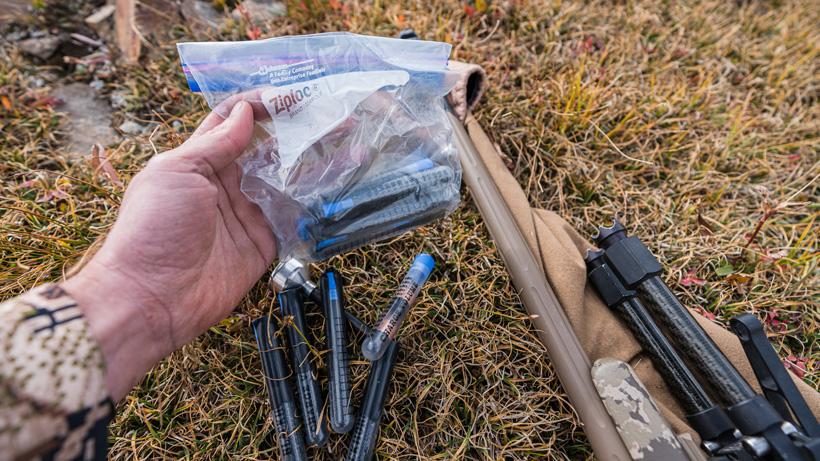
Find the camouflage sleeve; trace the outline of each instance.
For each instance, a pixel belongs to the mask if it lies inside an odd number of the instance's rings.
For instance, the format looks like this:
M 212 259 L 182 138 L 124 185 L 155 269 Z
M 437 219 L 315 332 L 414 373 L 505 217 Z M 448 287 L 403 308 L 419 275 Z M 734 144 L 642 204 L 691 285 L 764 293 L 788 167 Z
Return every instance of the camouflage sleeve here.
M 23 295 L 0 304 L 0 446 L 2 459 L 105 460 L 107 445 L 107 425 L 113 414 L 113 405 L 107 394 L 103 356 L 94 337 L 90 333 L 81 311 L 75 302 L 58 285 L 43 285 Z

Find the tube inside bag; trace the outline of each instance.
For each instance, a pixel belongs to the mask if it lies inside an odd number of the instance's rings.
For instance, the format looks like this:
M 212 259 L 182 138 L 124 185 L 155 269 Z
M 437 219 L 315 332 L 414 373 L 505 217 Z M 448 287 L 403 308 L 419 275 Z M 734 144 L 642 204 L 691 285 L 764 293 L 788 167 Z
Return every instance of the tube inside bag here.
M 242 171 L 241 188 L 250 200 L 259 205 L 277 237 L 280 258 L 290 256 L 309 261 L 318 260 L 424 225 L 451 212 L 458 205 L 461 172 L 443 100 L 458 78 L 446 69 L 451 46 L 445 43 L 372 37 L 345 33 L 330 33 L 246 42 L 203 42 L 178 44 L 178 50 L 190 88 L 203 94 L 212 109 L 226 116 L 237 100 L 246 100 L 253 106 L 256 126 L 253 140 L 240 159 Z

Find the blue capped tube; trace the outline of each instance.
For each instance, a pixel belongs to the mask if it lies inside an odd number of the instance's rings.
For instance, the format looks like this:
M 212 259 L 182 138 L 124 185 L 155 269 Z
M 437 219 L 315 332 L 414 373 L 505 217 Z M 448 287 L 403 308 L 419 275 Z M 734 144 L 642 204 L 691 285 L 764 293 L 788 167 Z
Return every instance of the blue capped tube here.
M 416 210 L 418 214 L 412 215 L 404 214 L 400 216 L 391 218 L 384 222 L 378 217 L 379 224 L 355 231 L 334 236 L 316 243 L 312 255 L 315 259 L 325 259 L 331 256 L 363 245 L 367 243 L 388 238 L 400 234 L 405 231 L 434 221 L 446 215 L 448 209 L 443 206 L 423 212 Z M 386 210 L 384 214 L 379 212 L 379 216 L 383 216 L 392 210 Z
M 393 298 L 390 306 L 376 325 L 367 336 L 362 345 L 362 353 L 367 360 L 375 361 L 381 358 L 391 340 L 395 339 L 396 335 L 410 308 L 414 303 L 422 286 L 427 280 L 435 265 L 434 259 L 429 254 L 423 253 L 416 257 Z
M 430 175 L 425 173 L 437 167 L 430 159 L 424 158 L 393 171 L 378 176 L 355 188 L 343 197 L 322 204 L 321 219 L 340 219 L 351 213 L 356 207 L 362 207 L 370 211 L 393 202 L 398 199 L 411 194 L 419 189 L 447 179 L 447 175 L 452 176 L 452 170 L 445 167 L 443 173 L 437 171 L 438 175 Z

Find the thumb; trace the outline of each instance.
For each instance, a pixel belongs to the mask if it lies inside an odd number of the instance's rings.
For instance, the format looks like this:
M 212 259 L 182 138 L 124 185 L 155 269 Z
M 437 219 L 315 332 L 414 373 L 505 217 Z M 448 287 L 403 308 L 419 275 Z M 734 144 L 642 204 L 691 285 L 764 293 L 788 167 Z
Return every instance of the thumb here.
M 174 150 L 173 155 L 176 159 L 192 164 L 198 172 L 207 176 L 219 171 L 238 158 L 250 142 L 252 136 L 254 124 L 254 117 L 251 105 L 244 101 L 239 101 L 233 107 L 229 115 L 223 122 L 198 136 L 191 138 Z

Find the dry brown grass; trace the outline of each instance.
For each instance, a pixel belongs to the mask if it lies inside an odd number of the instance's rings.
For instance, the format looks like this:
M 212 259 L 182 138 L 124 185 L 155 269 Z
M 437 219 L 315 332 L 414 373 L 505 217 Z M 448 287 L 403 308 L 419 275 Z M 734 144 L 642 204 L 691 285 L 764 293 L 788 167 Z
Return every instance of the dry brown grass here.
M 805 360 L 806 380 L 818 388 L 818 213 L 818 65 L 820 12 L 813 1 L 755 2 L 501 2 L 470 16 L 459 2 L 345 2 L 341 8 L 309 2 L 310 9 L 291 4 L 292 15 L 262 28 L 269 35 L 345 30 L 389 36 L 410 26 L 424 38 L 453 42 L 455 59 L 482 63 L 489 73 L 489 90 L 476 115 L 506 153 L 533 203 L 558 212 L 584 233 L 619 212 L 667 265 L 667 280 L 687 303 L 716 315 L 719 322 L 747 309 L 768 320 L 770 336 L 783 355 Z M 424 249 L 443 261 L 402 331 L 403 344 L 377 450 L 381 459 L 576 459 L 590 456 L 586 441 L 477 213 L 466 193 L 464 204 L 452 217 L 434 226 L 330 260 L 347 278 L 351 309 L 373 322 L 413 254 Z M 112 432 L 112 459 L 197 458 L 265 459 L 277 457 L 249 319 L 271 310 L 272 294 L 260 283 L 229 318 L 155 368 L 121 404 Z M 0 64 L 0 94 L 9 95 L 13 108 L 0 108 L 0 173 L 3 179 L 0 218 L 3 298 L 58 276 L 76 262 L 113 221 L 122 191 L 94 174 L 86 163 L 62 158 L 58 116 L 47 106 L 24 102 L 27 92 L 35 90 L 33 80 L 41 71 L 6 44 Z M 114 165 L 126 181 L 154 153 L 177 145 L 207 111 L 201 100 L 187 92 L 172 45 L 157 45 L 140 68 L 118 69 L 103 91 L 128 90 L 127 112 L 155 124 L 152 133 L 128 140 L 111 150 Z M 334 436 L 328 449 L 313 450 L 316 459 L 340 459 L 346 439 Z M 353 367 L 357 399 L 364 384 L 366 365 L 357 360 Z M 220 38 L 242 39 L 245 24 L 236 24 Z M 181 27 L 175 32 L 181 41 L 191 35 Z M 703 281 L 682 286 L 685 277 Z

